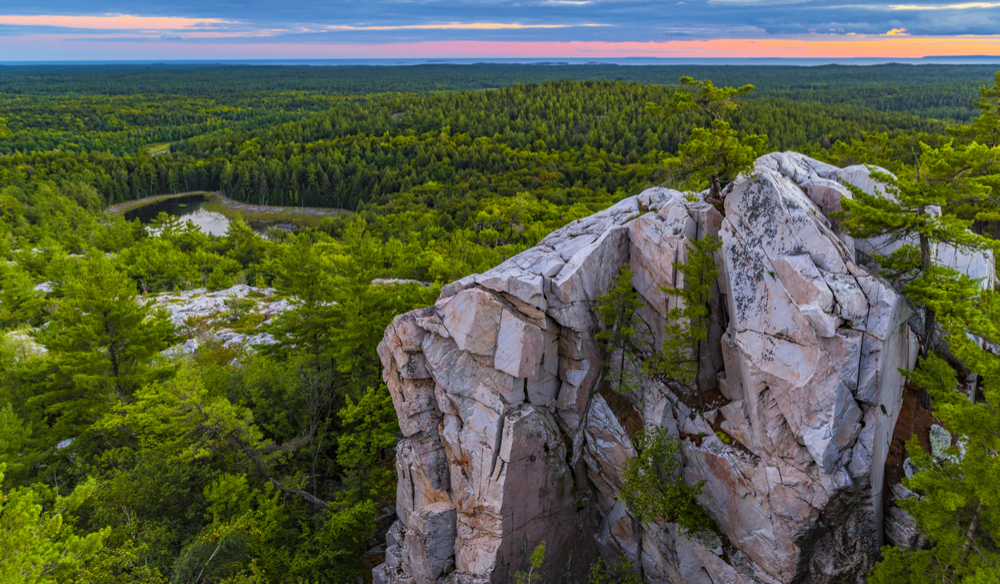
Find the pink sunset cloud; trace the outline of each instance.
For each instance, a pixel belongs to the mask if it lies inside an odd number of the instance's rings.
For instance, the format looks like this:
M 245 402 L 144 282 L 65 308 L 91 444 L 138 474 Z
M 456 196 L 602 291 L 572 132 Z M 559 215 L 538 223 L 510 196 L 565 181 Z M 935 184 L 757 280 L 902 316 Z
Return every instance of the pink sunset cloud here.
M 143 30 L 174 31 L 195 28 L 206 25 L 234 24 L 236 22 L 221 19 L 125 15 L 120 14 L 78 16 L 64 15 L 0 15 L 0 25 L 23 26 L 44 26 L 81 29 L 118 30 Z
M 0 60 L 18 60 L 18 49 L 35 54 L 48 49 L 53 55 L 70 53 L 83 60 L 118 59 L 127 54 L 132 59 L 258 59 L 447 58 L 614 58 L 637 57 L 682 58 L 857 58 L 871 57 L 911 59 L 929 56 L 1000 55 L 1000 36 L 916 37 L 892 31 L 892 34 L 873 36 L 851 35 L 818 35 L 802 38 L 679 40 L 660 42 L 610 42 L 588 41 L 549 42 L 450 41 L 374 44 L 261 42 L 246 38 L 237 42 L 214 42 L 208 37 L 223 36 L 245 37 L 247 33 L 206 32 L 201 35 L 207 38 L 196 42 L 154 42 L 113 37 L 95 42 L 91 37 L 76 37 L 64 35 L 26 35 L 15 37 L 0 37 Z

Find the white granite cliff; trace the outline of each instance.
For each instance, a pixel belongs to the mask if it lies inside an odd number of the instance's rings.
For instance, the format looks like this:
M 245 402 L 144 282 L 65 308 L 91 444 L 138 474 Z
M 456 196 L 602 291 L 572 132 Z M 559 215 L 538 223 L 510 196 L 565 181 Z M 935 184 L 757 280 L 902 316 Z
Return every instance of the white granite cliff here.
M 774 153 L 759 159 L 755 175 L 740 180 L 726 193 L 724 218 L 714 207 L 671 190 L 656 187 L 552 233 L 538 245 L 487 272 L 447 285 L 435 306 L 396 317 L 378 348 L 404 437 L 397 448 L 397 523 L 389 533 L 386 562 L 375 569 L 375 583 L 510 583 L 538 541 L 548 543 L 541 579 L 548 584 L 586 582 L 586 571 L 598 554 L 641 561 L 649 581 L 679 584 L 861 582 L 875 560 L 882 537 L 883 467 L 904 390 L 898 369 L 913 366 L 917 343 L 906 322 L 912 312 L 901 295 L 855 262 L 855 244 L 827 217 L 849 193 L 837 178 L 876 190 L 865 167 L 838 169 L 794 153 Z M 715 234 L 724 242 L 716 258 L 721 273 L 713 297 L 713 327 L 699 385 L 721 391 L 718 408 L 698 414 L 665 386 L 649 378 L 627 399 L 646 429 L 665 427 L 681 438 L 687 482 L 705 481 L 700 500 L 720 531 L 689 534 L 670 523 L 643 530 L 639 547 L 631 518 L 617 498 L 623 464 L 634 452 L 623 422 L 599 393 L 602 359 L 594 304 L 626 263 L 634 270 L 633 284 L 647 306 L 639 312 L 655 336 L 661 337 L 670 300 L 660 289 L 684 285 L 673 264 L 684 262 L 689 241 Z M 977 275 L 994 278 L 992 257 L 950 259 Z

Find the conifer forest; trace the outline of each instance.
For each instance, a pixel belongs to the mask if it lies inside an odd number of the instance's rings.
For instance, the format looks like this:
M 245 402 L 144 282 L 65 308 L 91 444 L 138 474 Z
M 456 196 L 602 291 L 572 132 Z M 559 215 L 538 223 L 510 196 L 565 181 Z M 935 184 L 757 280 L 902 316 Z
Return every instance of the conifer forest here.
M 737 66 L 508 65 L 314 66 L 178 65 L 0 65 L 0 584 L 331 584 L 371 582 L 397 508 L 396 442 L 403 437 L 377 348 L 394 317 L 433 304 L 448 283 L 488 270 L 538 244 L 548 234 L 656 185 L 697 192 L 720 206 L 728 184 L 753 171 L 753 159 L 770 152 L 794 151 L 840 167 L 867 163 L 893 194 L 891 201 L 854 188 L 837 216 L 841 230 L 855 239 L 897 235 L 913 242 L 868 261 L 922 315 L 919 365 L 904 374 L 911 402 L 955 437 L 942 458 L 916 439 L 909 442 L 906 487 L 919 495 L 899 504 L 914 520 L 921 543 L 909 548 L 884 546 L 869 583 L 997 583 L 1000 574 L 1000 295 L 966 275 L 932 263 L 929 250 L 940 243 L 983 252 L 1000 248 L 1000 73 L 991 65 Z M 642 437 L 621 498 L 644 521 L 658 517 L 712 532 L 714 523 L 696 501 L 702 486 L 677 479 L 677 442 L 651 433 Z M 682 358 L 706 344 L 717 239 L 706 237 L 681 269 L 694 284 L 673 313 L 669 340 L 645 373 L 683 380 L 699 376 Z M 626 274 L 594 306 L 608 357 L 607 394 L 628 390 L 625 356 L 637 348 L 632 316 L 640 307 Z M 643 569 L 588 559 L 591 583 L 640 582 Z M 224 216 L 224 230 L 211 234 L 186 218 L 187 204 Z M 555 552 L 542 543 L 517 581 L 538 582 L 531 568 Z M 705 411 L 708 396 L 696 394 L 690 407 Z M 937 334 L 949 339 L 947 352 L 933 342 Z M 957 391 L 972 376 L 972 394 Z

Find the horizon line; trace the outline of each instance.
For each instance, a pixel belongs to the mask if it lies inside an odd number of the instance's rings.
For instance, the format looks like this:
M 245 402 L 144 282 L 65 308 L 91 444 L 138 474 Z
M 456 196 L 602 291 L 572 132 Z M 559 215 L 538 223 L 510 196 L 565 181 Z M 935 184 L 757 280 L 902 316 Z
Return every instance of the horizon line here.
M 332 66 L 358 64 L 379 64 L 392 66 L 435 65 L 513 64 L 562 66 L 571 65 L 618 65 L 641 61 L 680 65 L 705 63 L 720 64 L 740 63 L 757 64 L 773 63 L 832 64 L 865 62 L 870 65 L 885 64 L 912 64 L 936 60 L 949 61 L 968 61 L 954 64 L 992 64 L 1000 61 L 1000 55 L 929 55 L 918 57 L 883 57 L 879 56 L 851 57 L 662 57 L 646 56 L 589 58 L 577 57 L 433 57 L 415 58 L 401 57 L 317 58 L 183 59 L 82 59 L 22 60 L 0 61 L 0 66 L 67 65 L 162 65 L 189 64 L 193 65 L 260 64 L 323 64 Z

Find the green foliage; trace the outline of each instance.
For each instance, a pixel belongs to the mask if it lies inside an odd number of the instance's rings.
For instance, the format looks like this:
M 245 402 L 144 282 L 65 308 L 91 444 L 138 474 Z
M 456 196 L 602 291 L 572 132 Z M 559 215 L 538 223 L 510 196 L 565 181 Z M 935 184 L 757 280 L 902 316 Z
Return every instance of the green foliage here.
M 532 552 L 529 559 L 529 568 L 527 572 L 518 571 L 515 575 L 515 580 L 516 584 L 529 584 L 541 580 L 541 575 L 533 573 L 535 570 L 540 569 L 543 564 L 546 551 L 546 545 L 543 540 Z
M 172 343 L 174 330 L 164 313 L 152 309 L 138 298 L 134 283 L 101 253 L 95 251 L 88 254 L 61 289 L 62 296 L 46 326 L 36 334 L 38 341 L 48 349 L 48 358 L 39 362 L 45 388 L 28 401 L 43 409 L 49 420 L 47 434 L 50 438 L 49 445 L 68 439 L 76 440 L 71 449 L 82 452 L 91 445 L 89 441 L 80 439 L 90 426 L 117 404 L 129 402 L 141 388 L 169 376 L 174 366 L 159 362 L 158 354 Z
M 22 326 L 39 326 L 46 315 L 48 305 L 43 294 L 35 289 L 35 283 L 29 273 L 15 263 L 0 264 L 0 329 Z
M 641 359 L 647 348 L 647 343 L 641 331 L 637 332 L 636 327 L 645 325 L 635 312 L 644 305 L 638 298 L 638 294 L 630 282 L 634 276 L 630 266 L 626 265 L 621 268 L 618 275 L 607 294 L 599 296 L 596 310 L 600 315 L 603 329 L 595 335 L 596 339 L 603 344 L 607 358 L 602 364 L 605 368 L 605 379 L 618 393 L 627 393 L 636 387 L 636 375 L 631 369 L 633 363 Z
M 675 91 L 670 101 L 663 107 L 658 107 L 655 103 L 647 107 L 654 113 L 665 111 L 673 114 L 693 111 L 697 111 L 709 116 L 713 122 L 721 120 L 724 114 L 739 109 L 735 99 L 745 96 L 754 90 L 754 86 L 749 84 L 738 88 L 728 87 L 716 87 L 711 80 L 696 80 L 691 77 L 686 76 L 679 79 L 681 85 L 694 89 L 694 91 Z
M 262 446 L 263 435 L 253 423 L 253 415 L 250 410 L 210 391 L 206 384 L 201 382 L 194 370 L 189 367 L 180 370 L 175 378 L 163 384 L 150 384 L 139 390 L 130 402 L 120 404 L 98 424 L 98 428 L 114 431 L 125 430 L 135 437 L 141 447 L 159 449 L 184 462 L 210 457 L 219 452 L 249 452 Z
M 232 294 L 224 300 L 224 305 L 226 306 L 228 313 L 227 317 L 230 322 L 237 323 L 247 318 L 251 313 L 256 304 L 253 299 L 240 296 L 236 294 Z
M 991 148 L 1000 146 L 1000 72 L 995 72 L 993 79 L 993 86 L 988 88 L 983 84 L 979 89 L 979 100 L 974 102 L 975 107 L 979 110 L 976 118 L 968 125 L 952 129 L 954 133 L 963 136 L 970 137 L 977 142 Z
M 678 155 L 667 160 L 666 165 L 677 182 L 684 187 L 697 190 L 709 187 L 708 201 L 715 203 L 721 202 L 722 188 L 742 173 L 750 171 L 756 158 L 762 154 L 767 145 L 767 136 L 754 134 L 740 135 L 723 117 L 738 109 L 737 98 L 748 94 L 754 89 L 754 85 L 745 85 L 739 88 L 725 87 L 718 88 L 710 81 L 697 81 L 689 77 L 681 77 L 680 84 L 697 89 L 693 92 L 676 90 L 665 108 L 651 103 L 647 108 L 651 113 L 665 112 L 675 114 L 693 111 L 699 112 L 710 119 L 710 127 L 695 127 L 686 141 L 680 145 Z
M 896 152 L 889 144 L 889 136 L 887 132 L 878 132 L 874 133 L 862 132 L 862 139 L 852 138 L 849 143 L 838 140 L 833 146 L 828 156 L 832 162 L 842 167 L 863 164 L 888 168 L 893 165 L 892 155 Z
M 324 511 L 325 522 L 315 536 L 303 542 L 291 565 L 288 581 L 297 582 L 310 577 L 322 584 L 334 584 L 355 581 L 360 577 L 360 558 L 368 548 L 368 542 L 374 535 L 376 527 L 375 518 L 378 507 L 373 501 L 366 501 L 335 511 Z M 280 581 L 280 574 L 273 574 L 271 581 Z
M 106 531 L 93 532 L 83 536 L 77 535 L 64 515 L 78 508 L 97 487 L 96 481 L 89 481 L 78 486 L 70 496 L 53 498 L 30 488 L 24 487 L 0 493 L 0 546 L 4 551 L 4 558 L 0 562 L 0 582 L 35 584 L 54 584 L 72 579 L 74 574 L 84 566 L 85 562 L 99 551 Z M 0 467 L 0 485 L 3 481 L 3 469 Z
M 370 498 L 380 499 L 392 493 L 395 487 L 395 468 L 376 467 L 376 463 L 386 459 L 397 441 L 398 424 L 391 397 L 385 385 L 381 385 L 376 388 L 369 388 L 361 399 L 355 404 L 348 395 L 344 408 L 338 414 L 345 430 L 338 439 L 337 463 L 343 468 L 346 489 L 341 496 L 350 503 Z
M 710 234 L 691 243 L 688 248 L 686 261 L 673 266 L 683 277 L 678 288 L 660 288 L 667 296 L 675 298 L 674 307 L 667 312 L 669 322 L 665 328 L 665 337 L 661 351 L 645 364 L 647 371 L 687 385 L 697 387 L 700 404 L 704 407 L 703 390 L 697 383 L 703 360 L 708 357 L 707 341 L 711 318 L 710 304 L 712 287 L 717 282 L 718 272 L 715 262 L 715 254 L 721 246 L 721 240 Z
M 904 484 L 921 496 L 917 499 L 907 499 L 897 503 L 915 518 L 918 530 L 931 542 L 927 549 L 905 549 L 883 548 L 883 561 L 874 568 L 870 581 L 877 583 L 986 582 L 1000 577 L 1000 507 L 995 485 L 1000 469 L 996 454 L 1000 445 L 1000 424 L 995 413 L 1000 404 L 1000 359 L 985 352 L 966 336 L 964 325 L 957 321 L 948 321 L 950 346 L 957 355 L 983 377 L 984 402 L 974 402 L 956 391 L 956 374 L 949 364 L 938 355 L 932 354 L 921 360 L 918 370 L 908 375 L 933 397 L 937 415 L 952 432 L 957 433 L 960 446 L 951 448 L 949 458 L 939 461 L 923 450 L 915 438 L 907 442 L 907 449 L 918 472 Z
M 156 568 L 149 565 L 143 561 L 149 550 L 147 545 L 138 546 L 131 541 L 127 541 L 121 546 L 116 549 L 106 548 L 101 550 L 87 565 L 77 581 L 93 584 L 168 584 L 168 580 Z
M 872 171 L 872 178 L 886 184 L 886 196 L 868 194 L 855 185 L 847 184 L 854 198 L 842 200 L 841 228 L 853 237 L 864 238 L 880 237 L 887 241 L 899 240 L 916 242 L 901 248 L 887 257 L 874 258 L 888 268 L 888 275 L 901 279 L 909 298 L 925 309 L 924 349 L 930 348 L 937 311 L 954 311 L 951 301 L 967 298 L 973 293 L 974 283 L 951 270 L 933 265 L 932 247 L 943 242 L 962 250 L 982 250 L 994 247 L 992 240 L 968 230 L 972 222 L 947 211 L 954 206 L 981 201 L 989 195 L 991 187 L 970 171 L 985 163 L 989 150 L 976 144 L 959 148 L 947 143 L 938 149 L 921 143 L 921 156 L 911 176 L 896 176 L 879 171 Z
M 591 566 L 588 576 L 588 584 L 642 584 L 641 578 L 636 572 L 632 562 L 631 561 L 617 562 L 608 565 L 603 558 L 598 558 L 597 562 Z
M 633 515 L 641 522 L 663 521 L 676 522 L 682 527 L 690 531 L 713 527 L 713 522 L 698 504 L 696 498 L 700 493 L 703 482 L 693 486 L 687 485 L 681 475 L 680 443 L 665 427 L 656 431 L 641 434 L 634 442 L 637 456 L 627 462 L 623 475 L 623 485 L 619 495 Z
M 754 160 L 765 152 L 767 145 L 767 137 L 754 134 L 741 137 L 725 120 L 713 120 L 710 128 L 693 128 L 690 137 L 680 147 L 679 156 L 666 160 L 666 165 L 675 176 L 680 177 L 679 184 L 685 188 L 696 190 L 701 190 L 707 186 L 710 190 L 708 201 L 720 201 L 723 187 L 735 179 L 742 173 L 752 170 Z
M 0 464 L 6 464 L 4 521 L 64 520 L 48 540 L 16 536 L 15 545 L 65 552 L 71 540 L 95 544 L 71 560 L 49 559 L 41 581 L 282 584 L 357 582 L 391 469 L 388 458 L 398 433 L 375 350 L 387 326 L 398 313 L 434 303 L 442 283 L 483 271 L 537 243 L 550 231 L 669 178 L 661 162 L 675 154 L 694 187 L 731 180 L 765 133 L 775 148 L 823 154 L 826 143 L 869 136 L 888 168 L 898 169 L 919 141 L 943 149 L 944 123 L 889 111 L 966 120 L 978 85 L 994 73 L 982 67 L 868 68 L 724 68 L 580 66 L 446 65 L 364 71 L 354 68 L 136 66 L 60 69 L 28 67 L 0 71 L 0 329 Z M 165 214 L 148 225 L 101 212 L 106 205 L 178 191 L 221 191 L 241 203 L 333 207 L 348 210 L 290 234 L 272 228 L 264 238 L 237 216 L 221 238 Z M 230 314 L 191 319 L 182 334 L 201 343 L 195 354 L 169 361 L 159 353 L 179 340 L 162 313 L 149 309 L 147 294 L 202 288 L 219 291 L 238 283 L 272 287 L 294 307 L 277 318 L 257 313 L 248 302 L 229 302 Z M 638 297 L 624 274 L 599 308 L 606 327 L 610 355 L 631 350 L 630 367 L 649 351 L 649 333 L 637 326 Z M 210 340 L 215 327 L 271 332 L 277 344 L 251 353 Z M 995 210 L 969 195 L 948 208 L 984 232 Z M 945 306 L 968 282 L 938 279 L 947 286 L 927 287 L 924 303 Z M 966 174 L 982 187 L 997 187 L 990 177 L 996 156 L 989 154 Z M 657 85 L 664 79 L 709 72 L 720 85 L 692 81 L 680 88 Z M 646 112 L 645 103 L 668 103 L 679 94 L 677 116 Z M 77 507 L 58 497 L 74 490 L 89 494 Z M 534 582 L 545 552 L 537 550 L 526 578 Z M 897 264 L 904 279 L 918 281 L 902 253 Z M 726 124 L 690 131 L 691 124 L 716 117 Z M 439 88 L 492 90 L 411 93 Z M 993 320 L 978 317 L 977 326 L 988 332 Z M 941 314 L 973 320 L 969 310 Z M 407 91 L 358 96 L 355 91 Z

